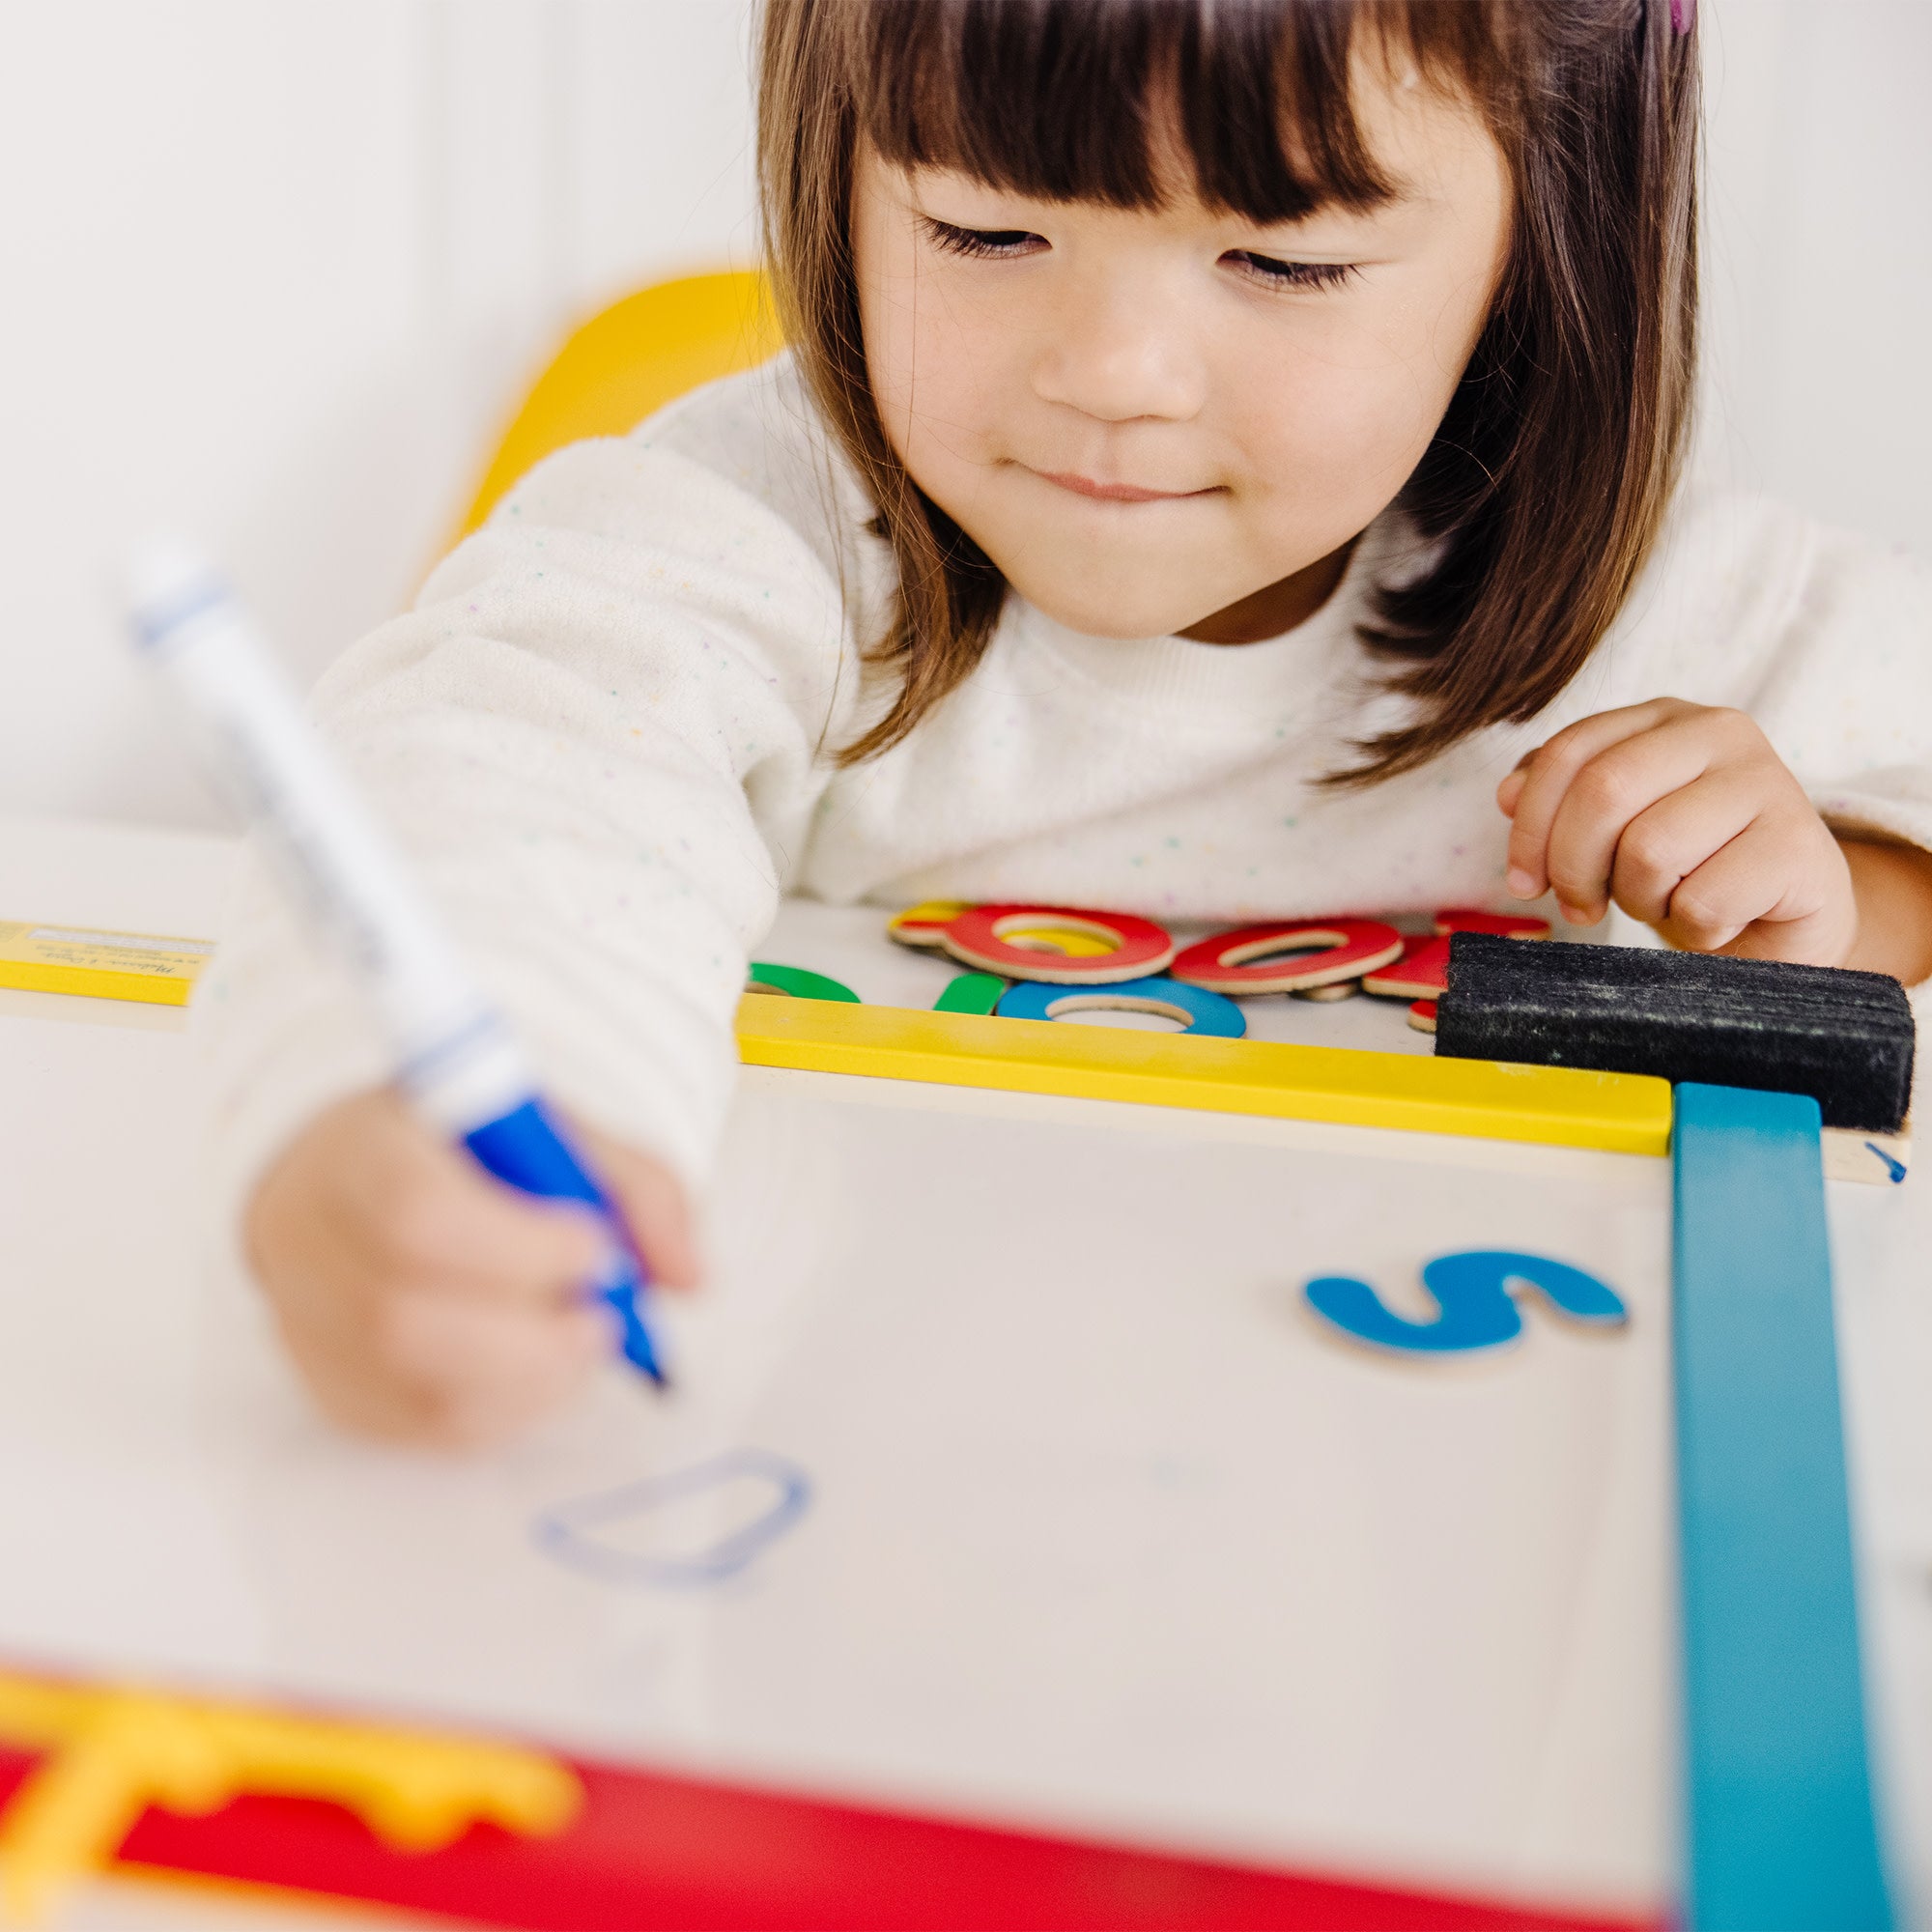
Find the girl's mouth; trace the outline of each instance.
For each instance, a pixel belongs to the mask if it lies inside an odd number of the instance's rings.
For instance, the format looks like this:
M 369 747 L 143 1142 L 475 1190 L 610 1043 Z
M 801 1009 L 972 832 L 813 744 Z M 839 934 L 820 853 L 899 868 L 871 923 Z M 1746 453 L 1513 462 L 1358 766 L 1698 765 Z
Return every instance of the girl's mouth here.
M 1104 482 L 1070 472 L 1048 472 L 1035 470 L 1042 479 L 1075 494 L 1094 499 L 1126 503 L 1179 500 L 1213 494 L 1211 489 L 1185 491 L 1167 491 L 1148 488 L 1124 482 Z

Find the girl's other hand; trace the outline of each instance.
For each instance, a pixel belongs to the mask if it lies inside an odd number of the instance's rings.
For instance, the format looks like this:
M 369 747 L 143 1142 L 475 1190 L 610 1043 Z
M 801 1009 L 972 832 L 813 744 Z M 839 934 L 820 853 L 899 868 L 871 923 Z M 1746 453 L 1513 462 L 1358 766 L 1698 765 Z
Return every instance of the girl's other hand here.
M 260 1182 L 244 1213 L 245 1248 L 298 1365 L 325 1412 L 351 1430 L 394 1441 L 444 1447 L 474 1446 L 503 1439 L 555 1409 L 615 1349 L 614 1322 L 582 1291 L 602 1258 L 604 1236 L 588 1210 L 566 1204 L 535 1201 L 498 1182 L 425 1126 L 393 1090 L 358 1094 L 324 1111 L 299 1134 Z M 607 1138 L 579 1130 L 588 1155 L 620 1207 L 656 1281 L 676 1289 L 696 1286 L 699 1272 L 685 1195 L 674 1176 L 658 1162 Z
M 1497 789 L 1497 805 L 1514 821 L 1508 847 L 1509 890 L 1524 899 L 1553 889 L 1566 921 L 1583 925 L 1603 919 L 1611 901 L 1681 949 L 1837 966 L 1848 961 L 1859 934 L 1859 908 L 1845 852 L 1754 722 L 1744 712 L 1665 698 L 1592 716 L 1568 727 L 1524 758 Z

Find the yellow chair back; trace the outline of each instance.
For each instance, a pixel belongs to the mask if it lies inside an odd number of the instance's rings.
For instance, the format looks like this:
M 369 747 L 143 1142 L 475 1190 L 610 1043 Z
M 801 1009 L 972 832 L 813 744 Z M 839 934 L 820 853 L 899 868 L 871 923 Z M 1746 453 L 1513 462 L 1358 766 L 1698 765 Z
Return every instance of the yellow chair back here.
M 672 399 L 705 383 L 754 366 L 777 354 L 783 345 L 763 276 L 754 271 L 725 271 L 657 283 L 611 305 L 575 330 L 534 385 L 502 438 L 457 534 L 461 538 L 480 526 L 498 500 L 542 458 L 571 442 L 592 437 L 624 434 Z

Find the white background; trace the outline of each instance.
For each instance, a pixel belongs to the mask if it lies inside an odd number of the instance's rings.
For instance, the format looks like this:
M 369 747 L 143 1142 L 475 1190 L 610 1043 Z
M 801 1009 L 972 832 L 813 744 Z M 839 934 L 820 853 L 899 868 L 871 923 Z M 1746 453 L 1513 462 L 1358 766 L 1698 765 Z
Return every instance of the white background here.
M 755 259 L 745 0 L 16 0 L 0 2 L 0 809 L 216 824 L 221 816 L 179 755 L 114 628 L 110 578 L 130 533 L 161 520 L 222 554 L 304 676 L 410 594 L 462 505 L 503 414 L 567 325 L 644 280 Z M 1922 0 L 1705 0 L 1710 132 L 1710 367 L 1703 461 L 1831 518 L 1870 527 L 1932 556 L 1932 485 L 1920 453 L 1932 424 L 1932 125 L 1921 97 L 1932 64 L 1932 8 Z

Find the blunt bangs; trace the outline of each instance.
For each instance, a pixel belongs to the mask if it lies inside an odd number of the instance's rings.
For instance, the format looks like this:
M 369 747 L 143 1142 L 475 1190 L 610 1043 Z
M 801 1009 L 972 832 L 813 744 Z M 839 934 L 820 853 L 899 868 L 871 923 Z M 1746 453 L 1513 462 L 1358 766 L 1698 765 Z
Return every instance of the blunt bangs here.
M 1348 84 L 1351 10 L 1215 4 L 1215 0 L 939 0 L 939 4 L 874 9 L 863 43 L 854 47 L 870 84 L 857 95 L 867 137 L 885 158 L 907 167 L 950 167 L 992 186 L 1043 201 L 1091 201 L 1114 208 L 1151 209 L 1164 200 L 1163 155 L 1179 139 L 1202 202 L 1259 222 L 1297 221 L 1329 202 L 1371 208 L 1391 192 L 1354 124 Z

